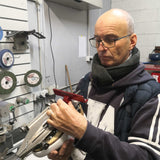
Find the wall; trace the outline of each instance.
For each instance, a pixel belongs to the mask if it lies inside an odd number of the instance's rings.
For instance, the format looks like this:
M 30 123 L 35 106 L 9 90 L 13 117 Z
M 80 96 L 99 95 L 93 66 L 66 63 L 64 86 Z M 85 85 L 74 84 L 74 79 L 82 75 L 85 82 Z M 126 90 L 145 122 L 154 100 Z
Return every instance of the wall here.
M 27 0 L 22 0 L 20 4 L 18 0 L 11 0 L 13 1 L 7 0 L 3 1 L 1 0 L 0 3 L 0 26 L 2 27 L 3 31 L 3 36 L 1 40 L 0 41 L 0 52 L 4 49 L 9 49 L 13 54 L 14 58 L 14 62 L 13 66 L 9 69 L 3 69 L 1 66 L 0 69 L 1 73 L 6 70 L 11 72 L 15 75 L 17 80 L 16 84 L 16 88 L 11 93 L 5 94 L 0 94 L 0 101 L 8 102 L 9 103 L 13 104 L 15 108 L 15 112 L 16 120 L 13 127 L 16 128 L 20 126 L 25 123 L 29 122 L 33 117 L 34 116 L 33 111 L 33 100 L 31 92 L 32 92 L 32 89 L 26 85 L 24 81 L 24 77 L 25 73 L 31 69 L 31 64 L 30 53 L 29 49 L 21 50 L 19 50 L 13 49 L 13 40 L 14 39 L 10 38 L 9 39 L 4 36 L 6 36 L 8 31 L 27 31 L 28 29 L 28 17 L 27 4 Z M 18 97 L 24 98 L 24 97 L 29 99 L 30 101 L 29 103 L 24 105 L 16 103 L 16 98 Z M 8 112 L 5 117 L 2 114 L 2 121 L 8 125 L 9 119 L 9 109 Z M 1 83 L 3 79 L 1 76 Z
M 151 53 L 155 47 L 156 46 L 160 46 L 160 40 L 159 42 L 160 36 L 160 9 L 159 11 L 160 5 L 160 1 L 158 0 L 152 0 L 154 1 L 146 0 L 131 0 L 133 1 L 125 0 L 112 0 L 112 4 L 111 7 L 114 8 L 119 8 L 127 10 L 133 17 L 135 21 L 135 32 L 137 33 L 138 39 L 137 47 L 140 49 L 141 53 L 141 61 L 144 62 L 148 61 L 148 57 L 149 53 Z
M 55 79 L 56 77 L 57 87 L 61 88 L 69 84 L 67 75 L 65 69 L 65 65 L 67 65 L 69 72 L 72 85 L 73 84 L 77 83 L 81 77 L 85 75 L 86 73 L 90 71 L 91 67 L 91 63 L 86 62 L 86 57 L 79 57 L 79 36 L 86 36 L 87 51 L 87 55 L 91 55 L 93 56 L 96 52 L 96 50 L 90 47 L 88 39 L 92 37 L 94 33 L 94 27 L 96 20 L 102 13 L 110 8 L 110 0 L 103 0 L 103 9 L 89 10 L 90 11 L 84 10 L 79 10 L 60 5 L 47 0 L 43 4 L 38 6 L 38 13 L 39 17 L 38 19 L 40 24 L 38 27 L 37 20 L 37 12 L 36 14 L 37 9 L 36 5 L 32 2 L 28 2 L 29 14 L 29 28 L 31 29 L 36 28 L 39 32 L 43 33 L 46 38 L 43 42 L 41 40 L 40 53 L 38 47 L 38 41 L 34 37 L 30 37 L 31 52 L 32 60 L 32 65 L 35 68 L 39 68 L 43 74 L 43 83 L 42 88 L 47 88 L 51 86 L 55 85 Z
M 38 43 L 31 36 L 30 40 L 31 44 L 31 49 L 33 52 L 32 57 L 33 61 L 32 66 L 41 67 L 41 71 L 43 74 L 43 87 L 46 88 L 51 85 L 55 85 L 55 80 L 56 78 L 57 87 L 60 88 L 68 85 L 67 74 L 66 76 L 65 65 L 69 66 L 68 67 L 71 81 L 72 84 L 77 83 L 82 76 L 90 70 L 90 63 L 85 62 L 85 57 L 80 58 L 78 54 L 79 36 L 83 36 L 87 37 L 87 11 L 81 11 L 63 6 L 56 4 L 52 2 L 44 1 L 44 6 L 39 6 L 39 14 L 42 14 L 44 16 L 41 20 L 41 28 L 43 33 L 46 38 L 41 46 L 41 51 L 39 55 L 38 50 Z M 37 22 L 37 15 L 34 6 L 32 2 L 28 4 L 31 9 L 29 13 L 30 28 L 37 28 L 37 24 L 34 22 Z M 48 18 L 50 14 L 50 19 Z M 38 61 L 41 59 L 41 62 Z

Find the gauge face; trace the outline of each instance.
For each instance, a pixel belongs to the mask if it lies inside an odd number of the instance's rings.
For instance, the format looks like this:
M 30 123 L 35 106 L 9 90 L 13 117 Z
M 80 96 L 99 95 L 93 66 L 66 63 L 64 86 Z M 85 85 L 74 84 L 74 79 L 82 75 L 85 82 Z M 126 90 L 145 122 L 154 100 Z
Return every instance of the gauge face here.
M 17 80 L 15 75 L 11 72 L 7 71 L 4 71 L 0 72 L 0 94 L 7 94 L 12 92 L 16 87 Z
M 24 79 L 27 85 L 31 87 L 33 87 L 37 86 L 41 83 L 42 79 L 41 73 L 35 70 L 32 70 L 28 71 L 25 75 Z
M 0 66 L 3 68 L 8 68 L 12 67 L 12 66 L 14 62 L 14 57 L 13 53 L 9 50 L 8 49 L 4 49 L 0 51 Z
M 14 60 L 13 55 L 9 52 L 5 52 L 2 56 L 2 61 L 3 65 L 8 67 L 12 66 Z
M 8 76 L 4 76 L 1 80 L 1 87 L 6 90 L 6 89 L 10 89 L 13 85 L 13 81 L 12 77 Z
M 28 74 L 27 79 L 28 83 L 32 85 L 35 85 L 39 82 L 40 78 L 38 74 L 33 72 L 33 73 Z

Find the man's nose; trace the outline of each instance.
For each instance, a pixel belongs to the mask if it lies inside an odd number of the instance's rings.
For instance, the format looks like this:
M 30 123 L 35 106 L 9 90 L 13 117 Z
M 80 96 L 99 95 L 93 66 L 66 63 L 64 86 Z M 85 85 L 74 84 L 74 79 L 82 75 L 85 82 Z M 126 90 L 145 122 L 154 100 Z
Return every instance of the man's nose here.
M 107 50 L 109 49 L 105 47 L 103 42 L 102 40 L 99 44 L 98 50 Z

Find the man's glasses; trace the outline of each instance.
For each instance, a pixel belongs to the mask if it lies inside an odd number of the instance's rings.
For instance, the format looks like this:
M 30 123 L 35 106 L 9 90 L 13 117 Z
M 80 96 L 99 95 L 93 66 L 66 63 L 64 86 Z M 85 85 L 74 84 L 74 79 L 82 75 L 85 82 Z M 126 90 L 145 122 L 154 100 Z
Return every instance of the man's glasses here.
M 118 38 L 112 39 L 114 38 L 108 38 L 107 36 L 102 39 L 97 39 L 100 37 L 96 36 L 94 37 L 89 39 L 89 41 L 92 47 L 98 48 L 100 45 L 101 42 L 104 48 L 111 48 L 115 47 L 116 41 L 117 41 L 124 38 L 131 36 L 131 34 L 128 34 L 128 35 Z

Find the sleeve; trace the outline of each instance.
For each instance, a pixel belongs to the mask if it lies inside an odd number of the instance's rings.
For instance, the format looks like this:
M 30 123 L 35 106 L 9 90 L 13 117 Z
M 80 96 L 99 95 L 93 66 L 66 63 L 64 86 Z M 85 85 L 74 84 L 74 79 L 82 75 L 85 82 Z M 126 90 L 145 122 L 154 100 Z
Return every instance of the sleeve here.
M 125 160 L 123 159 L 132 160 L 160 160 L 160 98 L 158 95 L 158 98 L 153 98 L 149 101 L 143 106 L 141 108 L 136 114 L 133 119 L 130 132 L 128 139 L 128 142 L 120 141 L 119 138 L 112 134 L 108 132 L 106 132 L 93 126 L 93 125 L 88 122 L 87 130 L 86 131 L 83 137 L 76 143 L 76 147 L 88 153 L 90 157 L 91 157 L 95 160 Z

